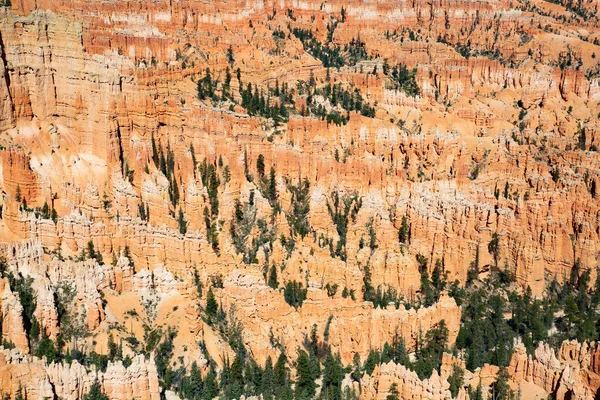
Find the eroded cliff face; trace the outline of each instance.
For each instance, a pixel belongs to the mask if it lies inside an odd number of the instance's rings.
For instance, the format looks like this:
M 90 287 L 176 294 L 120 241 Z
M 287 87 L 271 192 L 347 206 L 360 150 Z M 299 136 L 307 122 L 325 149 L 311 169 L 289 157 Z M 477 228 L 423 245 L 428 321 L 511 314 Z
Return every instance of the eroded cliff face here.
M 49 365 L 43 360 L 36 359 L 28 360 L 17 349 L 11 351 L 5 350 L 0 354 L 0 367 L 3 393 L 12 396 L 18 393 L 29 399 L 41 399 L 57 396 L 66 399 L 80 399 L 87 393 L 94 382 L 100 383 L 108 396 L 113 399 L 136 399 L 155 400 L 160 398 L 156 367 L 153 360 L 145 360 L 142 355 L 135 357 L 129 367 L 124 367 L 121 362 L 109 364 L 105 372 L 89 371 L 75 360 L 72 364 L 54 364 Z
M 459 331 L 462 310 L 445 292 L 432 307 L 410 308 L 420 302 L 422 278 L 440 260 L 450 281 L 463 284 L 473 262 L 483 275 L 493 268 L 510 269 L 520 287 L 541 296 L 548 281 L 568 277 L 576 261 L 594 277 L 600 251 L 599 164 L 599 34 L 593 2 L 578 5 L 505 1 L 409 2 L 215 2 L 129 1 L 95 2 L 13 0 L 11 8 L 0 7 L 0 131 L 1 249 L 11 272 L 32 278 L 37 301 L 34 314 L 43 335 L 57 341 L 65 311 L 58 296 L 70 290 L 71 318 L 92 335 L 81 339 L 81 349 L 107 354 L 110 335 L 134 361 L 129 366 L 111 362 L 103 373 L 78 364 L 51 364 L 32 358 L 20 300 L 4 278 L 0 283 L 3 338 L 21 352 L 5 352 L 0 378 L 12 397 L 27 387 L 27 398 L 80 398 L 97 378 L 110 398 L 158 399 L 157 371 L 152 359 L 134 356 L 143 350 L 135 344 L 156 328 L 178 327 L 173 352 L 187 369 L 196 360 L 206 376 L 209 355 L 221 368 L 235 353 L 219 331 L 206 322 L 206 289 L 211 286 L 224 313 L 242 324 L 242 342 L 260 365 L 282 352 L 293 355 L 314 329 L 346 365 L 400 335 L 413 352 L 421 335 L 445 320 L 451 347 Z M 549 347 L 539 347 L 533 356 L 516 350 L 509 369 L 513 385 L 532 384 L 531 393 L 553 393 L 559 398 L 591 398 L 598 390 L 596 351 L 566 343 L 557 357 Z M 423 381 L 401 365 L 383 364 L 361 382 L 361 398 L 385 398 L 395 382 L 402 398 L 448 398 L 451 359 L 446 357 L 440 372 Z M 343 125 L 304 111 L 311 106 L 300 81 L 321 86 L 341 84 L 358 91 L 374 112 L 340 111 L 348 120 Z M 309 28 L 317 41 L 350 47 L 363 41 L 365 56 L 352 65 L 326 68 L 292 31 Z M 281 121 L 249 115 L 243 105 L 246 85 L 263 91 L 269 103 L 284 84 L 289 88 L 288 117 Z M 289 220 L 295 201 L 288 187 L 308 177 L 310 235 L 292 235 Z M 231 236 L 238 200 L 269 227 L 265 234 L 258 223 L 247 232 L 247 249 L 259 243 L 251 263 Z M 387 69 L 400 63 L 414 69 L 419 96 L 397 88 Z M 356 196 L 357 212 L 340 228 L 331 212 L 335 194 Z M 364 301 L 366 281 L 374 288 L 397 292 L 402 302 L 379 307 Z M 291 307 L 283 297 L 286 282 L 299 281 L 309 290 L 301 307 Z M 198 99 L 197 87 L 208 67 L 217 83 L 217 99 Z M 490 386 L 498 372 L 490 365 L 465 380 Z M 279 214 L 265 188 L 271 166 Z M 203 160 L 215 168 L 219 183 L 211 189 Z M 311 101 L 332 111 L 332 100 L 318 94 Z M 260 155 L 267 173 L 264 179 L 256 167 Z M 90 259 L 89 242 L 104 260 Z M 345 235 L 344 257 L 334 253 Z M 268 284 L 271 269 L 276 269 L 278 282 Z M 222 92 L 229 73 L 229 97 Z M 498 238 L 496 252 L 489 249 L 493 238 Z M 207 354 L 193 344 L 203 341 Z M 457 398 L 468 398 L 464 387 Z
M 409 220 L 411 241 L 408 255 L 425 254 L 431 263 L 444 258 L 451 278 L 465 281 L 467 267 L 479 251 L 481 264 L 490 264 L 491 258 L 485 247 L 494 231 L 501 235 L 500 256 L 516 274 L 521 284 L 542 293 L 545 274 L 561 278 L 578 257 L 587 267 L 596 264 L 598 233 L 598 208 L 590 189 L 598 177 L 596 152 L 557 157 L 554 151 L 563 151 L 569 146 L 556 135 L 574 136 L 579 118 L 593 114 L 594 94 L 580 85 L 592 84 L 578 71 L 553 69 L 545 65 L 515 69 L 481 58 L 453 61 L 454 57 L 437 66 L 446 77 L 433 72 L 418 79 L 424 95 L 416 104 L 400 92 L 387 90 L 382 79 L 353 80 L 381 110 L 379 120 L 353 114 L 345 127 L 293 116 L 285 127 L 264 130 L 257 119 L 213 108 L 200 107 L 190 78 L 202 72 L 201 66 L 182 68 L 181 63 L 146 48 L 157 61 L 148 65 L 114 51 L 91 56 L 81 25 L 68 18 L 38 11 L 26 17 L 16 17 L 3 9 L 3 43 L 10 88 L 8 118 L 20 121 L 19 127 L 5 131 L 11 136 L 3 157 L 3 189 L 13 200 L 18 187 L 30 206 L 52 205 L 60 217 L 54 225 L 19 213 L 13 201 L 5 201 L 3 221 L 19 237 L 38 236 L 49 249 L 61 245 L 75 254 L 91 236 L 104 254 L 129 244 L 136 263 L 151 268 L 159 262 L 177 270 L 208 261 L 192 249 L 202 249 L 203 210 L 207 195 L 194 173 L 189 146 L 193 144 L 196 160 L 221 158 L 230 169 L 231 179 L 220 191 L 221 214 L 226 223 L 235 198 L 253 187 L 244 182 L 244 158 L 252 167 L 260 153 L 279 176 L 308 176 L 314 183 L 311 223 L 320 234 L 332 224 L 325 205 L 333 190 L 358 191 L 364 202 L 347 246 L 356 248 L 367 221 L 374 216 L 377 233 L 382 240 L 374 259 L 391 261 L 390 270 L 377 261 L 371 268 L 376 283 L 388 282 L 405 293 L 418 290 L 419 279 L 415 264 L 399 251 L 394 232 L 404 215 Z M 169 214 L 168 183 L 152 164 L 151 136 L 165 147 L 168 143 L 175 155 L 182 207 L 193 233 L 182 240 L 172 230 L 155 231 L 163 226 L 177 230 L 177 221 Z M 270 60 L 238 50 L 242 80 L 272 85 L 275 76 L 292 84 L 291 77 L 309 77 L 280 66 L 280 71 L 243 71 L 246 60 Z M 584 123 L 586 149 L 598 145 L 596 117 Z M 521 132 L 509 126 L 519 113 L 513 102 L 522 104 L 526 113 Z M 135 219 L 140 201 L 150 206 L 149 226 Z M 446 99 L 447 111 L 425 93 L 428 87 Z M 554 183 L 548 162 L 560 169 L 563 177 Z M 391 123 L 385 115 L 406 119 L 403 129 Z M 544 153 L 522 142 L 546 142 Z M 340 79 L 353 79 L 359 72 L 340 72 Z M 134 170 L 131 182 L 121 177 L 125 169 Z M 447 92 L 459 83 L 469 91 Z M 356 260 L 347 260 L 349 267 L 358 273 Z M 573 115 L 563 112 L 570 104 L 575 105 Z M 334 152 L 344 155 L 344 162 L 335 161 Z M 210 62 L 211 68 L 223 68 L 227 64 Z M 476 168 L 478 176 L 474 183 L 468 179 Z M 105 193 L 112 207 L 102 207 Z M 220 247 L 227 247 L 226 239 L 219 235 Z M 393 58 L 408 62 L 402 52 Z M 488 92 L 501 92 L 497 101 Z M 496 200 L 493 193 L 508 194 Z M 286 191 L 282 180 L 278 192 Z M 418 71 L 428 65 L 422 60 Z M 421 136 L 410 130 L 417 126 Z M 563 97 L 574 96 L 567 104 Z
M 194 356 L 192 344 L 198 340 L 206 341 L 211 357 L 221 363 L 227 355 L 229 345 L 221 340 L 211 327 L 202 321 L 202 311 L 206 306 L 205 300 L 199 298 L 191 276 L 176 278 L 161 265 L 150 272 L 144 268 L 135 274 L 127 258 L 121 257 L 115 265 L 99 265 L 94 261 L 75 262 L 65 261 L 38 262 L 29 259 L 17 266 L 14 272 L 32 278 L 37 301 L 34 313 L 44 335 L 55 340 L 60 332 L 58 324 L 65 307 L 74 312 L 69 324 L 82 326 L 87 332 L 95 332 L 94 339 L 83 336 L 81 345 L 88 350 L 107 351 L 108 333 L 122 339 L 144 333 L 144 326 L 178 326 L 177 346 L 186 358 Z M 285 302 L 281 292 L 266 286 L 263 277 L 236 269 L 225 278 L 221 289 L 214 288 L 216 297 L 225 311 L 243 324 L 242 338 L 245 345 L 259 363 L 263 364 L 268 356 L 276 358 L 281 348 L 295 349 L 301 346 L 315 326 L 319 327 L 318 338 L 322 341 L 325 334 L 332 349 L 339 353 L 344 364 L 350 364 L 355 353 L 365 360 L 370 350 L 392 340 L 397 335 L 405 338 L 407 349 L 414 351 L 422 333 L 430 330 L 443 319 L 448 329 L 449 344 L 453 344 L 459 329 L 461 310 L 453 299 L 444 294 L 433 307 L 408 310 L 391 304 L 386 309 L 374 308 L 370 302 L 359 302 L 339 296 L 332 299 L 316 289 L 309 289 L 307 298 L 298 310 Z M 10 341 L 23 353 L 29 352 L 28 341 L 23 326 L 21 305 L 7 286 L 3 302 L 4 339 Z M 61 300 L 65 290 L 72 294 L 68 299 L 71 304 L 62 304 Z M 120 325 L 128 329 L 122 333 L 113 328 Z M 191 350 L 182 350 L 188 344 Z
M 511 379 L 509 383 L 516 393 L 531 399 L 545 399 L 550 395 L 560 399 L 592 399 L 597 393 L 599 380 L 594 362 L 598 355 L 597 343 L 563 342 L 558 354 L 546 344 L 540 344 L 533 355 L 528 355 L 522 343 L 516 346 L 508 370 Z M 391 386 L 395 384 L 401 399 L 445 399 L 452 398 L 447 378 L 452 374 L 454 364 L 464 368 L 460 361 L 448 354 L 444 354 L 439 375 L 436 370 L 430 379 L 420 380 L 416 373 L 392 362 L 377 367 L 371 376 L 364 377 L 361 383 L 363 394 L 362 398 L 371 399 L 385 399 L 390 393 Z M 489 399 L 491 395 L 491 385 L 495 382 L 498 368 L 487 364 L 473 373 L 467 372 L 464 378 L 466 387 L 476 388 L 481 385 L 484 396 Z M 461 399 L 469 399 L 469 393 L 462 388 L 454 398 Z

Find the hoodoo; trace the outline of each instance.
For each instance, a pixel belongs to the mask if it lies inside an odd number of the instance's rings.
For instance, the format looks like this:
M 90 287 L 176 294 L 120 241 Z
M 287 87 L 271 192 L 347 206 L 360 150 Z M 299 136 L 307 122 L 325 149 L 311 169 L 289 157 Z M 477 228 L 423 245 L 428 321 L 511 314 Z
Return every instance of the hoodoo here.
M 591 0 L 371 1 L 0 0 L 0 395 L 6 400 L 156 400 L 259 399 L 266 400 L 535 399 L 578 400 L 600 398 L 600 52 L 600 3 Z

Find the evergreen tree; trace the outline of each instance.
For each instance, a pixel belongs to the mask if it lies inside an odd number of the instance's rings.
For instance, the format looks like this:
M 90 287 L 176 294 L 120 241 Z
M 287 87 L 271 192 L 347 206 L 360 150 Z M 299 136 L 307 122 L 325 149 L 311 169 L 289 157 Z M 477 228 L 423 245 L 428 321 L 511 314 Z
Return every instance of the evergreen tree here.
M 347 234 L 350 221 L 354 222 L 362 204 L 362 201 L 356 193 L 346 194 L 340 198 L 338 191 L 331 194 L 331 201 L 327 200 L 327 206 L 328 212 L 336 228 L 339 238 L 334 255 L 340 257 L 344 262 L 346 259 L 346 248 Z
M 107 346 L 109 351 L 108 357 L 110 361 L 114 361 L 117 357 L 119 353 L 119 346 L 115 343 L 114 338 L 112 334 L 110 334 L 109 333 Z
M 274 391 L 275 379 L 273 367 L 272 360 L 270 356 L 268 356 L 265 365 L 265 369 L 262 375 L 261 386 L 261 392 L 264 400 L 272 400 L 274 395 Z
M 331 400 L 341 400 L 342 394 L 341 386 L 344 374 L 339 355 L 334 356 L 331 351 L 330 348 L 324 363 L 322 386 L 321 392 L 324 399 Z
M 233 64 L 235 61 L 233 54 L 233 50 L 231 45 L 230 45 L 227 51 L 227 58 L 230 65 L 233 66 Z
M 447 273 L 444 269 L 443 262 L 437 259 L 431 277 L 431 281 L 432 285 L 438 293 L 444 290 L 446 286 L 447 280 Z
M 290 379 L 289 374 L 289 370 L 287 366 L 287 359 L 283 351 L 282 351 L 279 356 L 274 368 L 275 396 L 276 399 L 280 400 L 292 400 L 294 397 L 294 392 L 292 391 Z
M 237 353 L 233 362 L 229 368 L 227 375 L 227 379 L 223 379 L 221 383 L 223 387 L 223 391 L 225 398 L 232 399 L 239 399 L 242 395 L 244 391 L 244 384 L 243 359 Z
M 204 384 L 201 373 L 196 361 L 193 361 L 191 366 L 190 373 L 184 377 L 181 386 L 181 393 L 185 399 L 194 400 L 200 400 L 202 397 L 202 395 Z
M 281 387 L 290 385 L 289 378 L 289 370 L 287 366 L 287 358 L 284 352 L 282 351 L 279 356 L 274 368 L 274 381 L 276 386 Z
M 434 370 L 439 370 L 443 354 L 448 338 L 448 330 L 443 319 L 436 326 L 425 334 L 425 346 L 418 346 L 417 353 L 417 360 L 414 366 L 414 371 L 416 372 L 420 379 L 428 378 Z
M 146 221 L 147 221 L 146 207 L 144 206 L 143 202 L 140 202 L 138 206 L 138 214 L 141 220 Z
M 452 374 L 447 379 L 450 386 L 450 391 L 453 398 L 455 398 L 458 394 L 463 385 L 464 381 L 464 371 L 458 365 L 454 365 Z
M 154 163 L 156 168 L 159 168 L 159 154 L 154 135 L 154 133 L 152 133 L 151 141 L 152 147 L 152 159 Z
M 433 305 L 436 301 L 436 297 L 434 289 L 431 284 L 429 280 L 429 276 L 426 270 L 421 273 L 421 302 L 424 307 L 429 307 Z
M 185 235 L 187 231 L 187 222 L 185 219 L 184 213 L 183 212 L 181 208 L 179 210 L 178 218 L 178 222 L 179 230 L 180 234 Z
M 210 287 L 207 294 L 207 300 L 206 311 L 208 318 L 209 316 L 209 321 L 213 322 L 217 315 L 218 309 L 218 304 L 215 297 L 211 287 Z
M 46 200 L 41 210 L 42 218 L 45 219 L 50 219 L 50 212 L 49 207 L 47 202 Z
M 258 175 L 261 179 L 264 178 L 265 172 L 265 167 L 264 156 L 261 154 L 259 154 L 259 155 L 256 162 L 256 167 Z
M 193 270 L 194 285 L 195 285 L 197 293 L 199 299 L 201 299 L 203 295 L 203 285 L 198 274 L 196 267 L 194 267 Z
M 369 353 L 365 362 L 363 368 L 366 374 L 371 375 L 376 366 L 380 364 L 381 362 L 381 356 L 379 352 L 379 351 L 371 349 Z
M 298 348 L 298 356 L 296 364 L 296 371 L 297 377 L 295 391 L 295 398 L 299 400 L 305 400 L 312 399 L 316 391 L 316 384 L 314 381 L 313 369 L 308 354 L 304 351 Z
M 509 400 L 514 399 L 514 393 L 510 387 L 508 383 L 510 377 L 506 368 L 502 367 L 498 372 L 497 379 L 492 388 L 493 392 L 493 400 Z
M 273 264 L 270 270 L 269 276 L 268 279 L 268 286 L 274 289 L 277 289 L 279 285 L 278 286 L 277 273 L 277 265 Z
M 496 268 L 498 267 L 499 249 L 499 238 L 497 232 L 493 233 L 492 238 L 488 245 L 488 252 L 493 256 L 494 262 Z
M 15 276 L 10 272 L 6 274 L 12 291 L 18 293 L 21 306 L 23 310 L 22 316 L 23 318 L 23 323 L 26 333 L 29 333 L 29 337 L 30 343 L 38 337 L 39 333 L 39 328 L 36 317 L 34 315 L 37 305 L 37 295 L 32 286 L 34 280 L 31 276 L 26 278 L 20 275 Z
M 403 365 L 407 367 L 411 364 L 410 363 L 408 352 L 406 348 L 404 338 L 399 336 L 397 332 L 395 333 L 394 339 L 392 343 L 393 357 L 392 356 L 393 361 L 397 364 Z
M 473 372 L 476 368 L 482 367 L 485 361 L 485 344 L 483 336 L 484 334 L 481 328 L 481 323 L 475 322 L 472 327 L 470 345 L 468 343 L 467 352 L 467 368 Z
M 286 216 L 291 229 L 292 236 L 298 235 L 304 238 L 310 232 L 310 223 L 308 218 L 310 209 L 310 183 L 307 177 L 305 178 L 296 186 L 289 184 L 287 187 L 291 194 L 292 195 L 291 200 L 292 207 L 290 211 Z
M 264 191 L 265 192 L 265 196 L 269 202 L 270 205 L 273 209 L 274 214 L 279 213 L 280 209 L 278 202 L 278 196 L 276 183 L 276 179 L 275 168 L 271 167 L 268 179 L 264 185 L 266 187 Z
M 386 396 L 386 400 L 399 400 L 399 392 L 397 387 L 397 383 L 393 383 L 390 388 L 390 393 Z
M 213 366 L 211 365 L 209 372 L 206 377 L 204 381 L 204 385 L 201 400 L 213 400 L 218 395 L 219 391 L 217 379 L 217 375 L 215 371 Z
M 288 281 L 285 287 L 284 292 L 284 298 L 287 303 L 291 306 L 296 308 L 301 307 L 304 300 L 306 299 L 307 289 L 303 289 L 301 282 L 293 281 Z
M 474 389 L 470 387 L 469 396 L 469 400 L 484 400 L 482 389 L 481 385 L 477 385 L 479 386 L 475 389 Z
M 39 358 L 46 357 L 47 364 L 50 364 L 58 360 L 59 355 L 53 341 L 49 338 L 44 335 L 43 336 L 38 345 L 35 354 Z
M 83 396 L 83 400 L 109 400 L 109 397 L 104 393 L 102 391 L 99 383 L 98 380 L 95 380 L 91 387 L 89 392 Z

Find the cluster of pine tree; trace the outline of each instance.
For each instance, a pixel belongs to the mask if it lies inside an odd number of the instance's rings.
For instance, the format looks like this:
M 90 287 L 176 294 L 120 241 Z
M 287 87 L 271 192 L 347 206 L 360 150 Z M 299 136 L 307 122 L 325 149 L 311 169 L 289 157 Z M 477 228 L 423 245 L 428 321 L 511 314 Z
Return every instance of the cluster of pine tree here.
M 356 88 L 352 91 L 344 88 L 341 83 L 331 84 L 330 83 L 322 88 L 316 88 L 313 95 L 321 95 L 328 100 L 331 106 L 335 107 L 339 106 L 348 113 L 353 111 L 361 113 L 361 115 L 373 118 L 375 115 L 375 109 L 364 100 L 358 88 Z M 312 105 L 312 98 L 309 93 L 307 104 Z M 315 110 L 314 114 L 318 115 L 319 110 Z
M 272 99 L 270 96 L 265 97 L 265 93 L 254 84 L 254 88 L 249 82 L 245 90 L 240 89 L 240 93 L 242 100 L 242 107 L 246 108 L 246 109 L 250 115 L 257 115 L 272 119 L 277 123 L 279 123 L 287 121 L 289 114 L 286 103 L 291 102 L 291 98 L 287 90 L 287 85 L 284 86 L 284 90 L 280 90 L 278 86 L 278 82 L 276 82 L 276 90 L 274 94 L 277 100 Z
M 411 361 L 403 338 L 396 334 L 391 345 L 386 342 L 381 351 L 377 350 L 371 350 L 362 368 L 357 375 L 360 379 L 360 372 L 371 374 L 376 365 L 392 361 L 397 364 L 403 365 L 409 369 L 416 372 L 420 379 L 424 379 L 429 378 L 434 370 L 439 371 L 441 364 L 443 354 L 446 349 L 448 338 L 448 330 L 444 320 L 441 320 L 439 324 L 429 331 L 423 336 L 419 337 L 416 344 L 415 360 Z
M 557 350 L 563 341 L 575 339 L 581 342 L 597 338 L 600 333 L 600 314 L 598 310 L 600 303 L 600 277 L 590 286 L 590 270 L 582 270 L 578 260 L 572 269 L 571 276 L 561 285 L 554 280 L 549 284 L 543 297 L 535 298 L 528 287 L 525 291 L 517 291 L 512 284 L 515 277 L 496 268 L 490 278 L 482 281 L 470 279 L 467 288 L 459 293 L 457 300 L 463 307 L 461 327 L 456 344 L 456 350 L 463 352 L 468 370 L 473 370 L 487 363 L 502 367 L 508 365 L 513 351 L 514 339 L 519 338 L 531 355 L 540 342 L 551 343 Z
M 151 139 L 152 151 L 152 159 L 156 168 L 160 170 L 167 179 L 169 183 L 168 191 L 170 200 L 173 206 L 176 207 L 179 201 L 179 192 L 175 170 L 175 157 L 169 143 L 167 145 L 167 151 L 166 158 L 161 143 L 157 145 L 153 134 Z
M 291 29 L 288 27 L 292 34 L 302 42 L 304 49 L 308 52 L 315 58 L 320 60 L 324 67 L 328 68 L 332 67 L 339 68 L 345 65 L 346 61 L 341 48 L 339 46 L 330 44 L 324 45 L 314 36 L 313 32 L 309 29 L 295 28 Z
M 348 65 L 354 66 L 361 61 L 372 59 L 367 52 L 365 44 L 360 38 L 360 34 L 357 38 L 353 38 L 349 43 L 344 46 L 344 53 L 347 53 Z
M 377 288 L 373 288 L 370 268 L 368 264 L 362 268 L 363 276 L 363 288 L 362 288 L 364 300 L 372 302 L 374 307 L 385 308 L 392 302 L 396 308 L 399 308 L 402 298 L 393 287 L 384 287 L 380 284 Z
M 65 281 L 56 287 L 52 288 L 54 300 L 57 312 L 57 325 L 61 329 L 55 340 L 50 339 L 40 325 L 34 314 L 37 306 L 37 295 L 33 287 L 33 278 L 25 276 L 8 271 L 5 260 L 0 260 L 0 272 L 3 278 L 6 278 L 12 291 L 18 294 L 19 300 L 23 310 L 22 317 L 24 327 L 32 354 L 39 358 L 45 357 L 48 363 L 57 362 L 70 363 L 76 359 L 81 365 L 88 367 L 94 366 L 98 371 L 105 371 L 109 361 L 121 359 L 127 367 L 131 362 L 130 358 L 123 358 L 122 346 L 117 346 L 112 340 L 112 336 L 109 337 L 109 354 L 99 354 L 94 351 L 88 352 L 82 351 L 79 346 L 81 340 L 89 336 L 87 325 L 73 305 L 75 290 L 74 286 Z M 15 345 L 5 340 L 1 343 L 4 348 L 11 348 Z M 3 331 L 0 323 L 0 337 Z
M 303 302 L 306 298 L 307 293 L 307 289 L 303 287 L 302 283 L 294 280 L 287 282 L 284 291 L 284 298 L 287 303 L 291 306 L 296 308 L 301 307 Z
M 219 204 L 218 193 L 221 182 L 217 169 L 218 167 L 223 169 L 223 174 L 227 175 L 229 169 L 223 167 L 222 157 L 219 157 L 219 160 L 209 164 L 206 158 L 200 163 L 199 170 L 199 174 L 203 185 L 207 190 L 210 208 L 205 205 L 203 212 L 204 219 L 208 240 L 215 253 L 219 254 L 219 243 L 218 239 L 219 227 L 218 219 L 219 213 Z
M 263 197 L 267 199 L 273 211 L 273 215 L 278 214 L 281 210 L 280 206 L 278 201 L 279 197 L 277 189 L 276 174 L 274 167 L 271 167 L 268 178 L 265 172 L 265 164 L 263 155 L 259 154 L 256 164 L 256 168 L 259 180 L 257 185 Z
M 198 99 L 203 100 L 209 99 L 214 101 L 218 101 L 219 97 L 216 92 L 218 84 L 218 81 L 213 80 L 210 68 L 206 67 L 205 76 L 197 81 L 197 95 Z
M 327 200 L 327 206 L 328 212 L 336 229 L 339 238 L 334 251 L 332 241 L 329 241 L 331 257 L 338 257 L 344 261 L 347 259 L 346 247 L 347 235 L 350 221 L 355 222 L 358 213 L 362 205 L 362 200 L 357 193 L 347 193 L 342 196 L 337 192 L 333 192 L 331 195 L 331 200 Z
M 409 96 L 416 96 L 420 94 L 420 90 L 416 80 L 416 68 L 410 70 L 403 64 L 398 64 L 391 68 L 391 70 L 386 60 L 383 66 L 384 75 L 388 76 L 391 82 L 391 87 L 396 90 L 402 90 Z

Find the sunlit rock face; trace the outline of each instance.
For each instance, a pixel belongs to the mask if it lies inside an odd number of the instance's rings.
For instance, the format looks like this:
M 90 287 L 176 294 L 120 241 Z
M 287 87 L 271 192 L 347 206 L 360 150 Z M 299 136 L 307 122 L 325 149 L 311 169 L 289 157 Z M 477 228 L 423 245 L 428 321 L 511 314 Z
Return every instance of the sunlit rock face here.
M 0 354 L 0 393 L 29 400 L 48 398 L 80 399 L 97 383 L 110 399 L 158 400 L 167 390 L 159 384 L 162 365 L 149 345 L 153 333 L 162 339 L 175 329 L 170 367 L 189 371 L 194 361 L 204 377 L 232 363 L 240 344 L 261 367 L 284 352 L 292 362 L 314 335 L 347 365 L 401 336 L 409 353 L 417 352 L 425 333 L 445 323 L 450 350 L 458 336 L 464 311 L 451 290 L 464 286 L 473 267 L 483 279 L 499 269 L 515 276 L 514 290 L 542 297 L 550 280 L 567 281 L 574 267 L 589 272 L 594 283 L 600 250 L 600 106 L 600 32 L 597 3 L 493 1 L 381 2 L 247 1 L 243 2 L 121 1 L 104 2 L 13 0 L 11 7 L 0 7 L 0 246 L 4 278 L 0 279 L 0 312 L 4 350 Z M 598 395 L 600 369 L 595 343 L 566 342 L 555 348 L 541 343 L 531 355 L 517 345 L 507 368 L 511 386 L 529 398 L 588 399 Z M 424 380 L 405 366 L 384 362 L 359 380 L 347 375 L 343 387 L 354 388 L 363 399 L 386 399 L 395 383 L 400 398 L 446 399 L 452 395 L 448 381 L 455 364 L 464 369 L 464 354 L 444 354 L 440 369 Z M 116 344 L 121 358 L 96 368 L 79 359 L 52 362 L 37 351 L 41 338 L 64 342 L 64 350 L 110 356 Z M 494 365 L 467 373 L 456 398 L 468 399 L 468 386 L 490 389 L 499 371 Z M 432 304 L 424 305 L 423 276 L 431 277 L 437 264 L 447 273 L 447 285 Z M 218 305 L 218 313 L 241 330 L 236 343 L 207 317 L 209 286 Z M 305 198 L 307 235 L 297 233 L 298 188 L 305 178 L 309 184 Z M 310 30 L 313 40 L 339 50 L 339 59 L 320 57 L 302 36 Z M 30 311 L 11 278 L 29 282 L 36 302 Z M 301 304 L 290 304 L 287 284 L 298 281 L 306 293 Z M 399 82 L 394 67 L 405 65 L 417 89 Z

